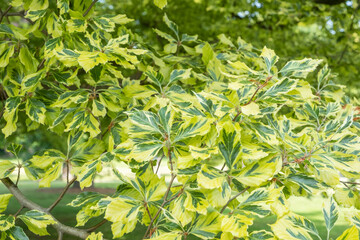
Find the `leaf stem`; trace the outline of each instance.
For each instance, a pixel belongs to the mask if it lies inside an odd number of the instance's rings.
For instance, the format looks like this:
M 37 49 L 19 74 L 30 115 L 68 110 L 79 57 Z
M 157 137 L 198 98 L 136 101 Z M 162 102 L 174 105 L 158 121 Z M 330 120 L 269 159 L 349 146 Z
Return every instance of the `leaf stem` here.
M 250 187 L 248 187 L 246 188 L 240 192 L 230 199 L 228 201 L 225 205 L 221 210 L 220 213 L 224 213 L 223 212 L 230 203 L 232 201 L 242 194 L 247 191 Z
M 19 213 L 26 207 L 22 206 L 21 206 L 17 212 L 13 215 L 14 217 L 15 219 Z
M 86 231 L 89 232 L 93 232 L 94 231 L 101 226 L 108 222 L 106 219 L 103 219 L 103 220 L 92 227 L 87 229 Z
M 20 172 L 21 168 L 19 165 L 18 168 L 17 179 L 15 184 L 17 187 L 19 182 L 20 176 Z
M 67 184 L 62 192 L 56 200 L 47 210 L 49 212 L 53 210 L 53 209 L 62 199 L 72 184 L 76 181 L 77 177 L 75 177 Z
M 156 213 L 154 217 L 152 218 L 150 223 L 147 229 L 143 238 L 144 240 L 147 237 L 155 221 L 159 215 L 163 207 L 168 203 L 174 199 L 172 198 L 169 200 L 167 200 L 167 198 L 169 194 L 170 190 L 174 180 L 175 180 L 176 176 L 176 175 L 172 173 L 171 179 L 169 185 L 167 189 L 164 197 L 163 202 Z
M 86 16 L 92 8 L 96 3 L 98 0 L 93 0 L 92 2 L 85 12 L 84 11 L 83 17 L 87 17 Z

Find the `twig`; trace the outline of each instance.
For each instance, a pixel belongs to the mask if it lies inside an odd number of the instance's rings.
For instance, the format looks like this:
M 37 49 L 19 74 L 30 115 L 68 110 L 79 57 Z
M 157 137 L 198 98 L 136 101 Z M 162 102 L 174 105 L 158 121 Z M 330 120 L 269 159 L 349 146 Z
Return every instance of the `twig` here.
M 66 186 L 63 191 L 56 200 L 47 210 L 48 212 L 52 211 L 55 206 L 60 202 L 68 190 L 71 185 L 76 181 L 77 177 L 74 177 Z
M 44 66 L 44 64 L 46 60 L 45 57 L 40 63 L 38 66 L 37 71 L 41 70 Z
M 88 232 L 92 232 L 96 230 L 98 228 L 109 221 L 105 220 L 107 219 L 103 219 L 103 220 L 92 227 L 87 229 L 86 231 Z
M 13 215 L 14 217 L 15 219 L 19 213 L 26 207 L 22 206 L 21 206 L 17 212 Z
M 152 216 L 149 210 L 147 202 L 145 202 L 145 207 L 150 219 L 151 220 L 152 220 Z
M 228 201 L 225 205 L 221 210 L 220 213 L 224 213 L 223 212 L 230 203 L 232 201 L 242 194 L 250 188 L 251 187 L 248 187 L 246 188 L 240 192 L 230 199 Z
M 1 23 L 3 19 L 8 13 L 12 7 L 13 6 L 9 6 L 5 11 L 5 12 L 2 13 L 0 17 L 0 23 Z
M 254 99 L 254 98 L 260 89 L 261 89 L 266 86 L 268 82 L 272 79 L 273 76 L 268 76 L 263 84 L 257 87 L 257 88 L 253 94 L 250 99 L 246 104 L 245 104 L 241 106 L 246 106 L 251 103 Z M 237 115 L 233 118 L 233 121 L 235 121 L 239 115 L 240 115 L 241 111 L 238 111 Z
M 356 185 L 360 185 L 360 183 L 355 182 L 341 181 L 339 181 L 345 184 L 351 184 Z
M 9 177 L 1 179 L 1 181 L 8 189 L 13 195 L 21 205 L 32 210 L 37 210 L 46 213 L 51 216 L 56 223 L 52 226 L 60 232 L 68 234 L 82 239 L 86 239 L 89 235 L 85 230 L 73 227 L 67 226 L 58 221 L 47 209 L 42 207 L 26 198 L 23 194 L 11 180 Z
M 159 161 L 155 174 L 157 174 L 159 170 L 161 162 L 165 155 L 163 154 Z
M 96 3 L 98 0 L 93 0 L 93 1 L 85 12 L 84 11 L 83 17 L 84 17 L 88 14 L 91 9 Z
M 220 171 L 223 171 L 226 165 L 226 162 L 225 162 L 222 167 Z
M 253 99 L 259 90 L 266 86 L 267 83 L 269 83 L 267 82 L 271 80 L 272 76 L 268 76 L 270 77 L 267 77 L 265 81 L 262 85 L 258 86 L 256 90 L 249 101 L 245 104 L 242 106 L 245 106 L 249 104 L 253 101 Z
M 70 162 L 68 159 L 66 162 L 66 176 L 67 184 L 69 184 L 69 180 L 70 170 Z
M 167 200 L 167 198 L 169 194 L 172 184 L 176 177 L 176 175 L 172 173 L 172 176 L 169 185 L 165 194 L 163 202 L 156 213 L 154 217 L 152 218 L 150 223 L 147 229 L 143 238 L 144 239 L 146 238 L 155 220 L 156 220 L 160 213 L 162 209 L 170 200 Z

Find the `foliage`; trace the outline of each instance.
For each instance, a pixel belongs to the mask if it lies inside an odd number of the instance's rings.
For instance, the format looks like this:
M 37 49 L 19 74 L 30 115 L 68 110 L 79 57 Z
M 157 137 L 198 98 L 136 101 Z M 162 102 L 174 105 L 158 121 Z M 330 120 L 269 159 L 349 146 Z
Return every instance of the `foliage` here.
M 236 39 L 241 33 L 241 37 L 253 47 L 260 49 L 265 45 L 274 50 L 281 58 L 281 64 L 285 64 L 287 60 L 300 59 L 306 57 L 319 58 L 324 60 L 339 77 L 333 81 L 350 87 L 343 89 L 352 96 L 359 96 L 360 84 L 358 80 L 359 70 L 358 64 L 359 60 L 359 2 L 355 0 L 292 0 L 285 1 L 277 0 L 190 0 L 182 0 L 180 5 L 177 1 L 168 1 L 168 5 L 164 9 L 173 21 L 177 23 L 182 31 L 191 35 L 197 35 L 201 38 L 210 41 L 216 41 L 221 32 Z M 103 5 L 99 4 L 102 8 L 101 10 L 109 13 L 115 11 L 125 13 L 136 20 L 132 25 L 132 29 L 138 33 L 149 33 L 154 28 L 165 29 L 160 19 L 161 9 L 157 8 L 151 1 L 135 0 L 126 0 L 118 1 L 106 0 Z M 158 40 L 150 34 L 146 34 L 148 41 L 152 40 L 155 46 Z
M 255 49 L 240 37 L 236 39 L 220 34 L 218 42 L 210 43 L 192 35 L 185 34 L 165 13 L 163 19 L 167 29 L 154 29 L 153 34 L 167 42 L 160 48 L 153 48 L 150 41 L 125 26 L 133 20 L 124 15 L 111 15 L 97 14 L 94 7 L 96 1 L 59 1 L 36 0 L 28 1 L 14 0 L 6 11 L 9 17 L 20 16 L 22 20 L 16 25 L 0 23 L 0 31 L 3 42 L 0 48 L 1 84 L 7 96 L 3 110 L 2 132 L 8 140 L 8 150 L 17 157 L 22 147 L 10 140 L 22 127 L 31 132 L 45 127 L 52 135 L 66 137 L 66 147 L 47 148 L 35 154 L 28 160 L 0 161 L 0 179 L 12 194 L 1 195 L 0 212 L 5 210 L 10 197 L 16 198 L 27 211 L 21 214 L 22 208 L 14 215 L 0 214 L 0 239 L 28 239 L 23 230 L 15 224 L 15 219 L 21 219 L 34 234 L 47 235 L 47 225 L 55 226 L 61 240 L 64 233 L 85 239 L 103 239 L 103 234 L 95 229 L 109 220 L 114 238 L 118 238 L 134 230 L 137 224 L 146 225 L 145 239 L 185 239 L 189 236 L 205 239 L 305 239 L 320 238 L 315 225 L 309 220 L 290 211 L 287 200 L 292 195 L 305 197 L 321 193 L 330 199 L 330 205 L 323 210 L 328 236 L 337 219 L 339 210 L 348 215 L 349 227 L 338 239 L 357 239 L 359 232 L 359 218 L 360 131 L 358 102 L 347 99 L 338 85 L 331 83 L 332 73 L 326 64 L 315 74 L 321 60 L 307 58 L 282 62 L 273 50 L 265 47 L 261 50 Z M 79 180 L 81 188 L 90 186 L 93 180 L 106 166 L 112 169 L 120 181 L 115 194 L 108 196 L 95 192 L 82 192 L 68 205 L 81 208 L 77 215 L 77 227 L 66 226 L 53 217 L 51 213 L 73 182 Z M 46 208 L 27 200 L 9 177 L 12 171 L 25 169 L 26 177 L 39 182 L 39 187 L 48 187 L 61 175 L 63 168 L 67 171 L 68 183 L 64 191 L 52 205 Z M 270 215 L 278 217 L 270 231 L 252 231 L 248 228 L 255 220 Z M 159 176 L 157 168 L 165 160 L 169 170 L 167 178 Z M 99 224 L 88 229 L 82 228 L 91 218 L 103 218 Z M 113 164 L 120 161 L 134 174 L 126 175 Z M 161 9 L 166 5 L 166 1 L 154 1 Z M 306 79 L 316 82 L 313 87 Z M 9 12 L 12 8 L 20 12 Z

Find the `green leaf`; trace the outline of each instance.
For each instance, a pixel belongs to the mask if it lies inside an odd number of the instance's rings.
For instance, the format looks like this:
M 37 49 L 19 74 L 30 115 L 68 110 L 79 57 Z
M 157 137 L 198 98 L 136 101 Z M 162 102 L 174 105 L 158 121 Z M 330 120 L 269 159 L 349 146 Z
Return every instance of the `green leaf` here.
M 261 55 L 260 55 L 264 60 L 267 68 L 267 72 L 270 74 L 272 73 L 271 69 L 277 62 L 279 58 L 275 53 L 273 50 L 269 49 L 265 46 L 262 51 Z
M 3 232 L 4 232 L 13 227 L 14 227 L 15 223 L 15 218 L 13 216 L 9 215 L 10 216 L 6 215 L 0 214 L 0 231 Z
M 101 232 L 97 233 L 93 232 L 85 239 L 88 240 L 103 240 L 103 234 Z
M 15 157 L 18 157 L 21 150 L 22 149 L 22 145 L 14 143 L 12 143 L 8 145 L 6 149 L 7 151 L 12 153 Z
M 115 29 L 115 22 L 112 21 L 111 18 L 105 17 L 94 17 L 93 20 L 97 27 L 107 32 L 113 32 Z
M 80 188 L 83 189 L 84 187 L 88 187 L 92 185 L 92 181 L 94 180 L 95 176 L 95 174 L 101 172 L 102 168 L 102 165 L 100 160 L 95 160 L 84 164 L 78 174 L 77 173 L 78 180 L 80 183 Z
M 26 108 L 25 106 L 26 112 L 26 113 L 32 121 L 39 122 L 37 123 L 44 124 L 45 120 L 46 107 L 44 103 L 37 99 L 33 98 L 29 98 L 26 103 Z
M 8 43 L 4 43 L 0 44 L 0 68 L 2 68 L 6 67 L 9 63 L 10 58 L 11 58 L 14 53 L 15 45 L 10 45 L 10 47 Z
M 123 196 L 119 196 L 118 198 L 113 199 L 107 207 L 106 210 L 105 215 L 105 219 L 106 219 L 112 222 L 120 222 L 124 224 L 127 222 L 133 221 L 137 220 L 137 216 L 140 210 L 140 203 L 131 198 Z
M 178 142 L 194 136 L 197 135 L 204 135 L 209 131 L 210 127 L 210 123 L 206 118 L 198 117 L 194 117 L 190 119 L 189 119 L 181 125 L 174 139 L 174 142 Z
M 1 178 L 5 178 L 7 177 L 15 170 L 16 166 L 17 165 L 8 160 L 0 160 L 0 180 Z
M 301 78 L 306 78 L 306 77 L 310 71 L 311 72 L 315 70 L 318 65 L 323 61 L 321 60 L 317 60 L 306 58 L 302 60 L 295 60 L 287 62 L 283 68 L 279 71 L 283 76 Z
M 16 125 L 18 118 L 18 109 L 21 103 L 21 97 L 19 96 L 14 96 L 16 97 L 11 97 L 6 100 L 6 102 L 4 114 L 3 116 L 6 122 L 7 122 L 5 126 L 2 130 L 2 131 L 5 135 L 5 137 L 7 137 L 16 131 L 17 127 Z
M 65 13 L 68 13 L 70 9 L 69 4 L 69 0 L 58 0 L 57 3 L 57 9 L 58 7 L 60 9 L 60 13 L 61 15 Z
M 11 240 L 29 240 L 28 236 L 26 235 L 21 227 L 15 226 L 6 231 L 6 233 Z
M 213 212 L 206 215 L 200 215 L 198 218 L 194 219 L 194 224 L 189 232 L 193 235 L 202 239 L 213 239 L 216 235 L 217 233 L 221 231 L 221 219 L 218 212 Z
M 229 169 L 232 169 L 234 164 L 239 160 L 240 154 L 240 149 L 241 145 L 240 138 L 240 134 L 236 131 L 234 130 L 230 132 L 227 132 L 227 130 L 223 129 L 221 133 L 221 136 L 220 141 L 218 147 L 225 160 L 225 162 Z
M 9 201 L 12 196 L 12 194 L 1 194 L 0 197 L 0 213 L 4 212 L 6 209 L 8 205 Z
M 154 0 L 154 4 L 161 9 L 163 9 L 167 4 L 167 0 Z
M 241 169 L 239 173 L 234 173 L 235 176 L 238 181 L 243 184 L 247 186 L 259 186 L 263 183 L 270 179 L 281 170 L 282 162 L 280 157 L 278 156 L 273 156 L 271 157 L 267 157 L 259 161 L 257 161 Z
M 49 234 L 46 229 L 48 225 L 54 224 L 56 223 L 51 216 L 43 212 L 42 212 L 35 210 L 31 210 L 22 215 L 19 215 L 18 218 L 20 219 L 26 224 L 30 231 L 40 236 L 49 235 Z
M 72 200 L 72 202 L 66 205 L 73 207 L 80 207 L 89 203 L 97 201 L 107 196 L 96 192 L 83 192 L 79 194 L 78 194 L 74 200 Z
M 283 80 L 278 82 L 272 86 L 261 95 L 260 94 L 259 98 L 264 99 L 277 97 L 282 95 L 290 91 L 296 87 L 296 85 L 297 81 L 293 79 L 287 78 L 286 78 Z
M 66 21 L 66 26 L 67 30 L 69 33 L 78 32 L 86 32 L 87 24 L 86 20 L 85 19 L 81 19 L 73 18 Z
M 273 232 L 274 232 L 275 236 L 279 238 L 279 239 L 300 240 L 312 240 L 311 236 L 309 234 L 309 230 L 311 233 L 311 229 L 315 228 L 314 224 L 310 222 L 310 221 L 303 217 L 295 214 L 290 214 L 292 215 L 286 215 L 283 217 L 277 220 L 274 224 L 270 225 Z
M 44 71 L 40 71 L 35 73 L 27 75 L 22 81 L 22 84 L 21 82 L 23 92 L 31 92 L 35 90 L 38 86 L 40 82 L 43 77 L 44 73 Z
M 170 79 L 167 85 L 169 85 L 176 81 L 183 80 L 190 78 L 191 70 L 192 69 L 185 69 L 187 70 L 182 69 L 180 70 L 173 70 L 170 75 Z
M 338 211 L 337 206 L 333 198 L 330 198 L 330 203 L 328 211 L 324 207 L 322 211 L 324 216 L 326 226 L 328 233 L 329 234 L 334 225 L 338 218 Z
M 178 27 L 173 21 L 169 20 L 169 19 L 166 14 L 165 14 L 163 18 L 163 20 L 168 27 L 174 32 L 177 38 L 177 40 L 180 40 L 179 37 Z M 158 0 L 161 1 L 165 1 L 163 0 Z
M 108 60 L 107 55 L 101 52 L 94 52 L 78 51 L 79 55 L 80 54 L 77 58 L 77 60 L 80 66 L 87 72 L 96 66 L 100 64 L 105 64 Z
M 349 228 L 344 231 L 336 240 L 357 240 L 359 237 L 359 230 L 355 227 L 357 226 L 353 226 Z

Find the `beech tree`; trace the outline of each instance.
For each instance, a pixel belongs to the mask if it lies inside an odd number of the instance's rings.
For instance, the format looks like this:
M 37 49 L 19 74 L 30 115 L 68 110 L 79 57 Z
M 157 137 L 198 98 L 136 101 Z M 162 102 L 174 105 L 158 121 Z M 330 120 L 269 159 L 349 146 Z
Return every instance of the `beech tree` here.
M 47 235 L 47 226 L 57 228 L 59 240 L 66 234 L 88 240 L 106 239 L 97 227 L 111 221 L 112 238 L 119 238 L 133 231 L 138 224 L 146 226 L 143 239 L 165 240 L 194 238 L 201 239 L 321 239 L 319 232 L 310 220 L 291 211 L 287 199 L 291 196 L 307 197 L 322 193 L 327 199 L 328 204 L 323 210 L 328 239 L 340 211 L 345 214 L 348 226 L 337 239 L 358 239 L 360 224 L 359 176 L 360 172 L 360 111 L 358 100 L 346 97 L 327 64 L 317 59 L 290 60 L 282 64 L 275 52 L 267 47 L 258 50 L 238 36 L 234 38 L 219 32 L 217 41 L 208 42 L 195 35 L 187 34 L 163 11 L 163 19 L 166 29 L 149 29 L 148 33 L 161 39 L 162 46 L 154 45 L 148 38 L 125 27 L 133 21 L 124 14 L 104 14 L 96 11 L 97 0 L 74 1 L 14 0 L 0 14 L 0 79 L 2 95 L 1 128 L 8 151 L 17 157 L 22 146 L 13 137 L 20 133 L 27 134 L 45 129 L 56 138 L 66 139 L 64 147 L 52 146 L 34 154 L 29 160 L 0 160 L 0 179 L 10 193 L 0 195 L 0 239 L 29 239 L 18 223 L 23 221 L 30 231 L 40 236 Z M 63 224 L 51 214 L 73 183 L 79 180 L 81 188 L 90 186 L 96 174 L 101 175 L 104 168 L 111 168 L 119 181 L 114 194 L 106 195 L 95 192 L 82 192 L 68 205 L 81 208 L 76 217 L 77 227 Z M 54 203 L 49 206 L 42 206 L 26 198 L 18 187 L 21 170 L 41 187 L 49 187 L 63 172 L 64 167 L 67 174 L 67 185 Z M 277 221 L 271 225 L 271 231 L 253 231 L 248 228 L 258 219 L 274 215 Z M 4 214 L 10 198 L 15 198 L 22 207 L 15 214 Z M 168 176 L 160 176 L 158 170 L 161 162 L 167 162 Z M 125 176 L 123 168 L 117 168 L 115 162 L 122 162 L 134 174 Z M 152 3 L 161 9 L 167 4 L 165 0 L 156 0 Z M 94 217 L 100 222 L 94 226 L 88 226 L 87 222 Z

